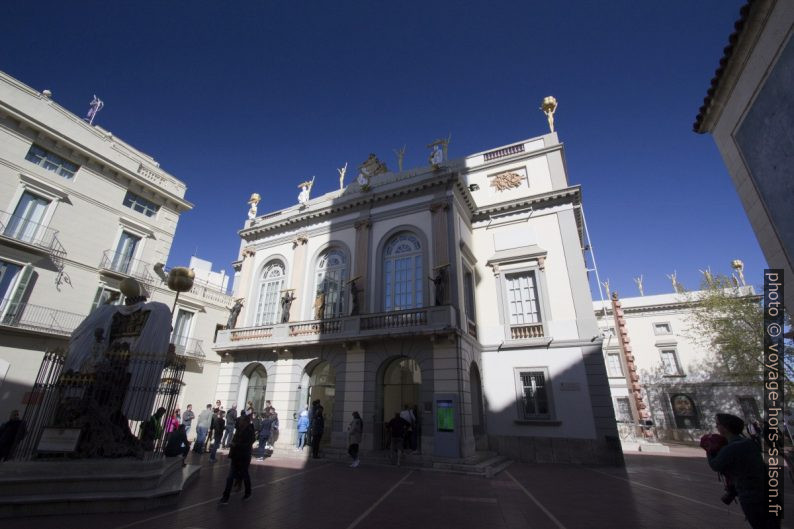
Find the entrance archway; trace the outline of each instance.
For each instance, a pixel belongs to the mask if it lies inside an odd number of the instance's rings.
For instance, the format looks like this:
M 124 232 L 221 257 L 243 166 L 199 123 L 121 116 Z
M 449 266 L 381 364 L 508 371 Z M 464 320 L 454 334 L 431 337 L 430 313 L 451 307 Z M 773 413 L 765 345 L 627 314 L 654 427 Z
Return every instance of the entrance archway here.
M 485 431 L 483 416 L 482 386 L 478 366 L 473 362 L 470 367 L 469 375 L 471 402 L 471 408 L 473 432 L 476 435 L 482 435 Z
M 241 410 L 246 408 L 246 403 L 250 401 L 253 403 L 253 409 L 258 412 L 264 409 L 265 397 L 268 377 L 266 369 L 260 364 L 253 364 L 245 369 L 243 373 L 239 395 L 242 399 L 242 403 L 238 402 L 238 406 Z
M 416 430 L 415 434 L 417 450 L 420 450 L 421 430 L 421 411 L 419 407 L 421 396 L 421 370 L 419 364 L 413 359 L 405 357 L 393 359 L 384 369 L 382 385 L 383 391 L 382 410 L 381 447 L 386 448 L 387 435 L 386 424 L 407 405 L 413 411 L 416 418 Z
M 303 372 L 301 383 L 301 404 L 298 412 L 308 406 L 310 410 L 312 401 L 319 400 L 324 409 L 323 413 L 325 421 L 325 432 L 322 438 L 321 445 L 329 445 L 332 437 L 335 395 L 335 371 L 328 361 L 321 361 L 311 366 L 307 366 L 307 370 Z

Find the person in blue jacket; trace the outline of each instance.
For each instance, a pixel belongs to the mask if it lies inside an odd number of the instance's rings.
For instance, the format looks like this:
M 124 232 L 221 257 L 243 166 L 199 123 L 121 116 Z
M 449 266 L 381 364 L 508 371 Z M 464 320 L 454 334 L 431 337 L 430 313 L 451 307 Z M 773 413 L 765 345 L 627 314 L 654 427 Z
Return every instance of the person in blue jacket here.
M 307 433 L 309 429 L 309 416 L 308 405 L 300 413 L 297 423 L 297 434 L 298 432 L 296 451 L 302 451 L 306 444 L 306 439 Z

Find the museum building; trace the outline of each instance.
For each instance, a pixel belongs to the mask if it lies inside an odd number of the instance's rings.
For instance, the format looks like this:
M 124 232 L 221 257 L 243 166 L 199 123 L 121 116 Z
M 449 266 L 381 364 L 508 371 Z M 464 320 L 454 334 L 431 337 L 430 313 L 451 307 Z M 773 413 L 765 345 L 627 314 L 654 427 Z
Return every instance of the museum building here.
M 472 458 L 477 450 L 493 450 L 518 461 L 622 462 L 598 324 L 594 315 L 585 263 L 581 188 L 568 182 L 563 147 L 554 132 L 450 161 L 446 158 L 447 141 L 437 141 L 428 166 L 407 170 L 390 170 L 373 154 L 359 167 L 352 183 L 344 185 L 346 167 L 340 170 L 340 189 L 311 199 L 312 182 L 304 182 L 297 205 L 261 214 L 257 210 L 260 195 L 253 194 L 248 219 L 243 227 L 233 296 L 241 301 L 232 328 L 219 332 L 214 350 L 221 356 L 216 398 L 262 411 L 268 399 L 279 413 L 282 443 L 294 442 L 296 413 L 318 399 L 325 410 L 325 450 L 345 449 L 352 411 L 361 412 L 364 424 L 362 451 L 375 451 L 387 448 L 387 421 L 407 406 L 417 417 L 417 452 L 429 457 Z

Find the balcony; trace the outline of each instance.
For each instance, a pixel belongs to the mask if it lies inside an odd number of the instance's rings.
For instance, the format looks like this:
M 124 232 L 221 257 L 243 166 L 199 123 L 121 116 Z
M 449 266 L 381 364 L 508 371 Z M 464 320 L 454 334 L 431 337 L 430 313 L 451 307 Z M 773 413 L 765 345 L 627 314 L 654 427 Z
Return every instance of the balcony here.
M 202 340 L 180 336 L 172 336 L 171 343 L 173 343 L 175 347 L 175 354 L 179 356 L 200 360 L 204 360 L 206 356 L 202 347 Z
M 52 308 L 25 303 L 12 304 L 7 297 L 0 302 L 0 313 L 2 317 L 0 325 L 49 334 L 66 337 L 70 336 L 73 330 L 81 323 L 86 316 L 58 310 Z
M 0 236 L 44 252 L 52 257 L 54 261 L 59 262 L 66 256 L 66 252 L 57 237 L 58 230 L 53 229 L 25 218 L 2 211 L 0 211 Z
M 150 264 L 139 260 L 130 258 L 125 254 L 119 253 L 107 249 L 104 253 L 99 267 L 101 271 L 124 277 L 132 277 L 137 279 L 147 285 L 151 285 L 155 277 L 148 271 L 153 268 Z
M 439 306 L 328 319 L 257 326 L 220 331 L 217 338 L 215 350 L 221 352 L 247 349 L 284 347 L 322 343 L 328 343 L 361 340 L 372 337 L 393 337 L 429 334 L 452 330 L 455 326 L 455 309 L 450 306 Z
M 512 340 L 525 340 L 544 337 L 543 323 L 533 323 L 531 324 L 527 324 L 513 325 L 510 327 L 511 337 Z

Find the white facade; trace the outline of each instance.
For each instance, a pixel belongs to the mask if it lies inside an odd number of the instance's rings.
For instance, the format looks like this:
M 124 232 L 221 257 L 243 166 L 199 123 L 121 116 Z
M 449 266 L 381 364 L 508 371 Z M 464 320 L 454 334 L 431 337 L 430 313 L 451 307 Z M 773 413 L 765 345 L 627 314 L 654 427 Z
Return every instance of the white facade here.
M 245 301 L 235 329 L 219 333 L 216 351 L 224 355 L 218 386 L 218 399 L 259 405 L 267 398 L 279 412 L 282 438 L 290 442 L 294 435 L 293 414 L 317 397 L 326 407 L 326 441 L 333 447 L 346 447 L 345 429 L 353 411 L 360 411 L 365 423 L 362 449 L 377 450 L 384 446 L 384 424 L 403 406 L 415 407 L 421 432 L 418 444 L 422 453 L 444 457 L 469 457 L 478 448 L 490 447 L 513 458 L 537 461 L 614 460 L 619 446 L 581 248 L 580 189 L 567 183 L 561 144 L 553 133 L 431 167 L 373 175 L 365 187 L 358 183 L 284 210 L 267 213 L 245 223 L 233 294 Z M 279 299 L 289 290 L 294 296 L 287 322 L 282 323 Z M 349 280 L 355 278 L 358 291 L 358 314 L 351 314 L 354 304 Z M 439 270 L 446 270 L 442 291 L 437 293 L 434 281 Z M 452 431 L 442 425 L 450 408 L 454 415 Z
M 760 418 L 763 401 L 761 389 L 731 382 L 726 373 L 722 358 L 715 351 L 706 349 L 690 328 L 691 316 L 691 301 L 700 295 L 697 291 L 686 295 L 673 293 L 625 298 L 620 299 L 625 325 L 645 404 L 661 440 L 694 441 L 713 430 L 714 415 L 719 412 L 734 414 L 747 420 Z M 621 350 L 617 334 L 621 329 L 613 317 L 611 302 L 595 301 L 593 306 L 600 327 L 604 333 L 603 351 L 616 416 L 619 422 L 627 426 L 621 432 L 628 434 L 639 419 L 631 396 L 629 375 L 625 357 Z M 752 295 L 752 287 L 742 287 L 743 294 Z
M 120 280 L 133 276 L 141 282 L 151 299 L 172 305 L 174 297 L 154 270 L 153 263 L 166 263 L 180 214 L 193 208 L 184 198 L 186 185 L 159 168 L 158 162 L 97 126 L 91 126 L 53 101 L 49 94 L 41 93 L 0 72 L 0 268 L 0 417 L 6 417 L 11 409 L 25 409 L 44 351 L 65 347 L 71 332 L 91 310 L 117 292 Z M 210 402 L 217 376 L 217 358 L 210 348 L 218 324 L 225 323 L 231 298 L 217 288 L 198 286 L 181 296 L 173 322 L 181 324 L 174 336 L 178 352 L 190 358 L 184 381 L 188 384 L 184 398 Z

